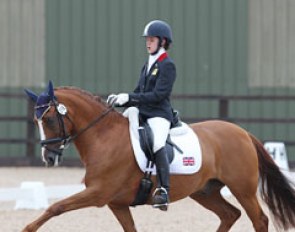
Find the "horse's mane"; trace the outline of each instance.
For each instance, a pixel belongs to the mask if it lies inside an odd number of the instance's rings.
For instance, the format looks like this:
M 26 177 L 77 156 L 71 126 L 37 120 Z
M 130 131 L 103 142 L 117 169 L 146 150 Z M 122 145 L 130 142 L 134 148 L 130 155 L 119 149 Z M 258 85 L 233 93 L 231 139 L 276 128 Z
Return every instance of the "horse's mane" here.
M 80 88 L 72 86 L 62 86 L 55 88 L 56 91 L 61 90 L 61 91 L 65 90 L 66 91 L 70 91 L 74 94 L 80 97 L 84 97 L 87 101 L 87 102 L 91 102 L 90 101 L 103 107 L 104 108 L 108 108 L 110 107 L 103 98 L 98 95 L 95 95 L 90 92 Z M 121 112 L 114 108 L 112 116 L 110 120 L 111 122 L 117 121 L 119 115 L 119 118 L 122 118 L 123 116 Z
M 101 103 L 105 106 L 107 107 L 107 104 L 103 98 L 97 95 L 95 95 L 86 90 L 77 87 L 71 86 L 61 86 L 59 87 L 58 87 L 54 90 L 70 90 L 80 95 L 84 96 L 90 100 L 91 100 L 97 103 Z

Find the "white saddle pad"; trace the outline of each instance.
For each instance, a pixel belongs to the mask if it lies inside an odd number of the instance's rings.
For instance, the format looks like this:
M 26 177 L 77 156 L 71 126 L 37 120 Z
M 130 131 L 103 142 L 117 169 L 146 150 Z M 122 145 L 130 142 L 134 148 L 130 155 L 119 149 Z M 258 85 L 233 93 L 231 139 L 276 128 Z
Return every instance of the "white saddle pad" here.
M 182 122 L 182 126 L 175 128 L 170 131 L 171 139 L 183 152 L 182 154 L 174 148 L 174 152 L 175 156 L 170 166 L 170 174 L 192 174 L 196 172 L 200 169 L 202 161 L 201 149 L 197 135 L 193 131 L 186 123 Z M 133 148 L 136 160 L 140 168 L 143 172 L 147 171 L 151 171 L 154 176 L 156 173 L 155 167 L 151 170 L 147 170 L 146 166 L 147 162 L 147 159 L 145 155 L 140 146 L 138 129 L 139 125 L 138 114 L 140 113 L 136 107 L 130 107 L 122 114 L 129 119 L 129 123 L 130 135 Z

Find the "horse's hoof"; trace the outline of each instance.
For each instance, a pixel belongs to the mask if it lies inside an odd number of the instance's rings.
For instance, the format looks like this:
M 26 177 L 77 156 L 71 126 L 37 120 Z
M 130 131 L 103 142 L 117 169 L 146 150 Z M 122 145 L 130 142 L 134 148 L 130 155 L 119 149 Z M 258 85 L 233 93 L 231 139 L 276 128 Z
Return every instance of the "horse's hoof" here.
M 26 227 L 21 231 L 24 232 L 34 232 L 32 230 L 27 227 Z

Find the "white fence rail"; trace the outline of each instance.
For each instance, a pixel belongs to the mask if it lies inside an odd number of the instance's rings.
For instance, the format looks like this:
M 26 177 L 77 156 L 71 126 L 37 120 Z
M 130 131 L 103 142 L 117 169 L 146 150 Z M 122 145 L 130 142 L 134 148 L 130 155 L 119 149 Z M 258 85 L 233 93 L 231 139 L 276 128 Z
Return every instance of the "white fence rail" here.
M 22 182 L 20 188 L 4 188 L 0 189 L 0 201 L 15 201 L 16 203 L 14 209 L 38 209 L 47 208 L 49 204 L 48 203 L 48 199 L 55 199 L 64 198 L 79 192 L 86 188 L 84 185 L 72 185 L 50 186 L 45 187 L 43 182 Z
M 7 202 L 12 201 L 16 203 L 14 209 L 39 209 L 46 208 L 49 206 L 48 199 L 57 199 L 64 198 L 79 192 L 86 188 L 81 184 L 77 185 L 73 185 L 45 186 L 43 182 L 39 182 L 25 181 L 27 182 L 22 182 L 20 188 L 0 188 L 0 202 Z M 265 143 L 265 148 L 266 148 L 282 171 L 291 182 L 295 183 L 295 173 L 289 171 L 288 160 L 285 147 L 283 143 L 271 142 Z M 226 186 L 221 190 L 221 194 L 225 197 L 232 196 L 230 191 Z

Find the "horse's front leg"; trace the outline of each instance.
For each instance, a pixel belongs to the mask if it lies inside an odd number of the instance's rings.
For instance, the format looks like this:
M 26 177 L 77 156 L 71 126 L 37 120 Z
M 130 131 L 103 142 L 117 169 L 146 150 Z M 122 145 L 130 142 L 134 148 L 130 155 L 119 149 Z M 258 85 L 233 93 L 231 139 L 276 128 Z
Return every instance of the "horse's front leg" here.
M 124 230 L 124 232 L 135 232 L 137 231 L 135 227 L 134 221 L 131 214 L 129 207 L 129 206 L 125 205 L 127 206 L 118 205 L 120 206 L 112 205 L 110 203 L 109 207 L 120 223 Z
M 23 230 L 22 232 L 34 232 L 38 230 L 44 223 L 53 217 L 64 213 L 68 211 L 74 210 L 91 206 L 102 206 L 105 204 L 99 196 L 98 190 L 95 188 L 87 188 L 81 192 L 62 200 L 57 202 L 48 208 L 41 216 L 31 223 L 26 226 Z

